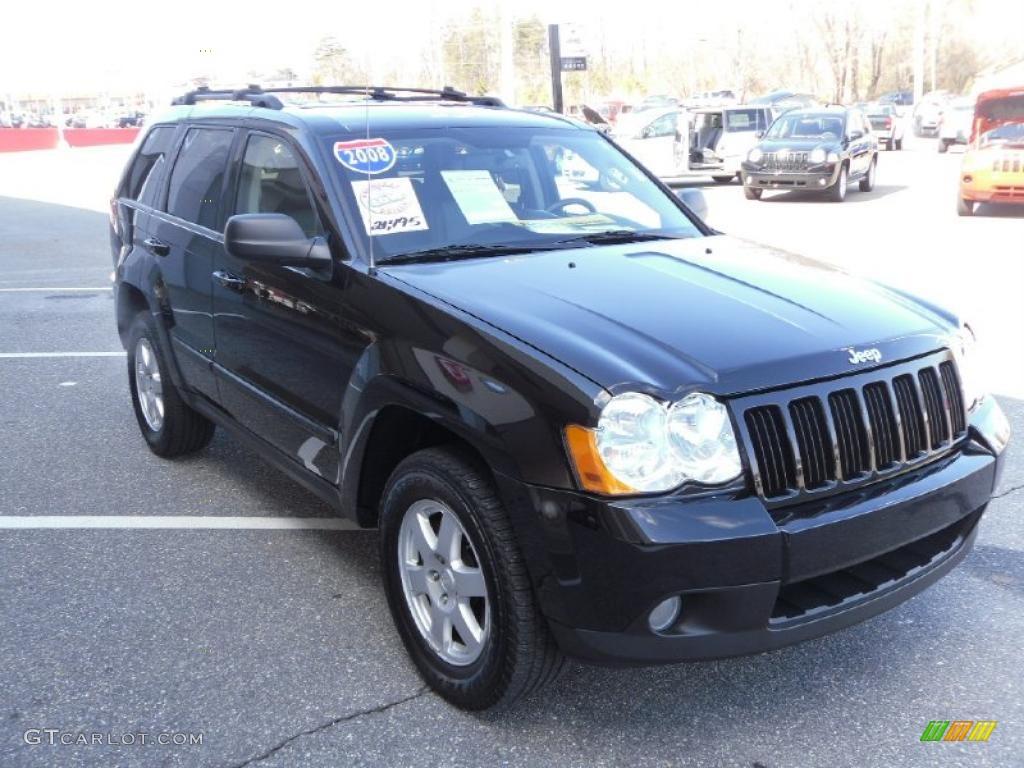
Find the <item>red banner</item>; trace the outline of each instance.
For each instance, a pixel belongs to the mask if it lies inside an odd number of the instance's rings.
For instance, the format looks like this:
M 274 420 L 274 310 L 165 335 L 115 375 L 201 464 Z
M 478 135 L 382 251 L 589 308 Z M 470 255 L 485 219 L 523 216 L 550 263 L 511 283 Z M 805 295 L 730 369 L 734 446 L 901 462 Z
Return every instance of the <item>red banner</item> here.
M 139 132 L 140 128 L 66 128 L 63 135 L 69 146 L 76 147 L 132 143 Z
M 51 149 L 57 147 L 58 137 L 57 128 L 0 128 L 0 152 Z

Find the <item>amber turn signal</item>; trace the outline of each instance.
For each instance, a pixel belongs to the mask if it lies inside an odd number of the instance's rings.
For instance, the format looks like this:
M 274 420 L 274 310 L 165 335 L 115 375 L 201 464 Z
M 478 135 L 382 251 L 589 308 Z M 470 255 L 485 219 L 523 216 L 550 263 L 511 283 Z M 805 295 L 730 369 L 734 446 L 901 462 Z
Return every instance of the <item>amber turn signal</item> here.
M 637 493 L 636 489 L 616 479 L 607 468 L 598 452 L 596 431 L 577 425 L 570 425 L 565 428 L 566 443 L 578 477 L 584 490 L 607 495 Z

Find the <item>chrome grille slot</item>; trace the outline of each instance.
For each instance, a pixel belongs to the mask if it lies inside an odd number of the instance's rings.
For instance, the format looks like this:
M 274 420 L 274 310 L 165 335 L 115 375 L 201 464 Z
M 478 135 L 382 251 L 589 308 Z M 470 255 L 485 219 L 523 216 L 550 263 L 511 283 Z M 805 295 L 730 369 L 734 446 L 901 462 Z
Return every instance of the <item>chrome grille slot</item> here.
M 893 381 L 893 385 L 897 400 L 904 437 L 905 456 L 909 460 L 923 454 L 927 449 L 923 418 L 915 384 L 912 375 L 897 376 Z
M 750 409 L 745 415 L 758 463 L 761 468 L 761 479 L 765 496 L 779 496 L 796 487 L 796 476 L 793 452 L 786 433 L 781 410 L 777 407 L 769 407 Z
M 950 412 L 952 420 L 952 429 L 954 437 L 963 434 L 966 428 L 963 408 L 958 405 L 954 408 L 954 404 L 962 404 L 964 400 L 957 373 L 952 363 L 947 361 L 939 365 L 940 374 L 947 401 L 950 405 Z
M 855 390 L 845 389 L 829 394 L 829 401 L 835 427 L 843 480 L 849 480 L 862 474 L 869 469 L 869 457 L 866 432 Z
M 820 400 L 815 397 L 794 400 L 789 406 L 803 472 L 804 486 L 809 489 L 819 488 L 834 480 L 835 474 L 834 453 L 828 435 L 827 425 Z
M 895 465 L 901 457 L 901 447 L 895 415 L 889 391 L 885 382 L 875 382 L 865 386 L 863 392 L 871 428 L 874 445 L 876 468 L 885 469 Z
M 931 449 L 937 449 L 949 440 L 949 427 L 942 396 L 937 375 L 934 368 L 924 368 L 919 373 L 919 379 L 928 419 Z

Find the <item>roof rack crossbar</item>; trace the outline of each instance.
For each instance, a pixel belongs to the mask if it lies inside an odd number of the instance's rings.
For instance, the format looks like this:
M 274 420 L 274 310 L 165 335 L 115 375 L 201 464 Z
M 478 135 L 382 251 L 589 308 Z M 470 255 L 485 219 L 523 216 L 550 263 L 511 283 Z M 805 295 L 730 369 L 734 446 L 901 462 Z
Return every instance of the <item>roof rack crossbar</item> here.
M 408 88 L 383 86 L 298 86 L 263 88 L 255 84 L 250 84 L 246 88 L 230 90 L 212 90 L 204 85 L 173 100 L 172 104 L 193 105 L 201 101 L 217 100 L 248 101 L 251 105 L 281 110 L 284 104 L 272 94 L 279 93 L 319 93 L 353 95 L 366 95 L 372 100 L 405 102 L 430 100 L 463 102 L 481 106 L 504 107 L 502 100 L 492 96 L 472 96 L 448 86 L 441 89 Z

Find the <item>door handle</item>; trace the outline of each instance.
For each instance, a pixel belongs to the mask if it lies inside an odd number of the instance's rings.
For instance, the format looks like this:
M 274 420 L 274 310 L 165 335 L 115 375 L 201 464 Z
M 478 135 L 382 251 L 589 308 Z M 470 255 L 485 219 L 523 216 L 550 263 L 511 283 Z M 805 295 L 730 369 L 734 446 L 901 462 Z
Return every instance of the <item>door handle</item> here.
M 212 276 L 219 282 L 221 286 L 240 292 L 245 289 L 246 280 L 228 272 L 218 270 L 213 272 Z
M 166 256 L 170 251 L 170 246 L 159 239 L 150 237 L 144 240 L 143 244 L 146 249 L 155 255 L 160 256 Z

